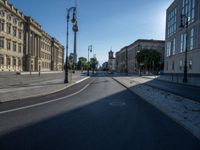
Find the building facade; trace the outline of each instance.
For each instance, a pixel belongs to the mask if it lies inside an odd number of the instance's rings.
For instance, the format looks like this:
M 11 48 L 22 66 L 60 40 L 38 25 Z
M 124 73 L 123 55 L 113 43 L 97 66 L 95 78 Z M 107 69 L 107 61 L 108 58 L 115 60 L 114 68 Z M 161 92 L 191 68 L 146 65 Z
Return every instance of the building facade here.
M 128 52 L 128 73 L 134 73 L 138 72 L 139 66 L 139 64 L 137 62 L 136 56 L 139 51 L 140 53 L 140 50 L 145 49 L 149 49 L 154 50 L 160 53 L 161 58 L 160 62 L 161 68 L 159 69 L 162 69 L 162 65 L 164 64 L 164 55 L 165 45 L 165 41 L 159 40 L 150 40 L 140 39 L 136 41 L 130 45 L 129 45 L 127 50 Z
M 126 46 L 127 47 L 123 47 L 120 51 L 116 52 L 116 71 L 120 73 L 128 73 L 128 47 Z
M 21 12 L 10 4 L 5 0 L 0 0 L 0 71 L 17 71 L 22 70 L 22 59 L 23 55 L 24 39 L 23 35 L 24 31 L 24 27 L 25 17 L 22 12 Z
M 63 70 L 64 64 L 64 46 L 61 45 L 58 40 L 52 37 L 42 29 L 41 25 L 34 20 L 30 17 L 26 16 L 6 0 L 0 0 L 0 71 L 55 71 L 59 71 Z
M 124 73 L 138 73 L 139 69 L 139 65 L 137 62 L 136 56 L 139 51 L 143 49 L 150 49 L 155 50 L 160 53 L 161 57 L 161 62 L 160 60 L 161 67 L 164 62 L 164 55 L 165 45 L 165 41 L 159 40 L 150 40 L 140 39 L 136 41 L 128 46 L 125 47 L 120 50 L 120 51 L 116 53 L 116 66 L 117 72 Z
M 187 48 L 187 66 L 188 74 L 191 75 L 200 75 L 200 20 L 200 1 L 198 0 L 175 0 L 169 7 L 167 10 L 166 17 L 166 40 L 165 57 L 165 61 L 164 72 L 167 74 L 174 74 L 183 75 L 184 70 L 185 58 L 185 53 Z M 182 21 L 183 24 L 188 23 L 188 27 L 180 27 Z

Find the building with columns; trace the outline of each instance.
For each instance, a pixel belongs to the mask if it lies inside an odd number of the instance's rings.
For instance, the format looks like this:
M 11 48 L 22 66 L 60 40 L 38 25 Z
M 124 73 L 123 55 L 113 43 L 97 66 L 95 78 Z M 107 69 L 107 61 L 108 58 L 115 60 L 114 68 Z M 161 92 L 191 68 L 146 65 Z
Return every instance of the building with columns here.
M 6 0 L 0 0 L 0 71 L 38 71 L 36 72 L 43 71 L 62 71 L 64 67 L 64 47 L 59 41 L 52 37 L 42 29 L 41 25 L 34 20 L 30 17 L 26 16 Z
M 24 31 L 24 27 L 25 17 L 22 12 L 21 12 L 12 5 L 10 4 L 5 0 L 0 0 L 0 71 L 18 71 L 22 70 L 22 61 L 23 53 L 24 39 L 23 35 Z

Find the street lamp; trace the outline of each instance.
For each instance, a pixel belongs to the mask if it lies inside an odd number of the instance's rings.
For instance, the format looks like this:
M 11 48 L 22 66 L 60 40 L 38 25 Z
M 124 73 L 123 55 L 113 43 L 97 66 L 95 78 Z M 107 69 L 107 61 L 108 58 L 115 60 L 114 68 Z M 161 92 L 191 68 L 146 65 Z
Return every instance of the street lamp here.
M 181 15 L 181 23 L 180 27 L 182 28 L 186 28 L 186 41 L 185 56 L 184 71 L 184 73 L 183 82 L 186 83 L 188 82 L 187 76 L 188 72 L 187 67 L 187 58 L 188 44 L 188 33 L 189 35 L 188 31 L 188 27 L 190 19 L 189 17 L 185 15 Z
M 78 28 L 76 14 L 76 6 L 73 13 L 73 20 L 72 18 L 73 28 L 72 29 L 74 33 L 74 53 L 73 66 L 74 72 L 75 70 L 75 65 L 77 62 L 77 49 L 76 51 L 77 47 L 77 36 Z
M 68 41 L 69 39 L 68 40 L 69 32 L 69 24 L 70 14 L 73 10 L 73 17 L 71 21 L 74 25 L 73 27 L 74 28 L 75 28 L 74 26 L 77 26 L 76 13 L 76 7 L 72 7 L 68 9 L 67 10 L 67 28 L 66 43 L 66 56 L 65 71 L 65 78 L 64 83 L 68 83 L 69 82 L 68 79 Z M 74 41 L 75 44 L 73 45 L 76 45 L 76 42 Z M 75 31 L 77 32 L 76 29 Z M 76 48 L 75 46 L 74 49 Z
M 88 65 L 89 63 L 89 53 L 92 52 L 92 45 L 89 45 L 88 48 Z M 87 76 L 89 76 L 89 66 L 87 69 Z

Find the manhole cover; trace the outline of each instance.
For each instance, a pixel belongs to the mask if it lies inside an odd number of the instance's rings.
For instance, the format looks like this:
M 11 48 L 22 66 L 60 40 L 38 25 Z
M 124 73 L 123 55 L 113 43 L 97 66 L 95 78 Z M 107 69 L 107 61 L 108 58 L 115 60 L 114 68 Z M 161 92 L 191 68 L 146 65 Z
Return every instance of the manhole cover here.
M 124 106 L 127 104 L 124 102 L 112 102 L 108 104 L 112 105 L 110 106 L 117 106 L 115 107 L 119 106 L 117 107 Z

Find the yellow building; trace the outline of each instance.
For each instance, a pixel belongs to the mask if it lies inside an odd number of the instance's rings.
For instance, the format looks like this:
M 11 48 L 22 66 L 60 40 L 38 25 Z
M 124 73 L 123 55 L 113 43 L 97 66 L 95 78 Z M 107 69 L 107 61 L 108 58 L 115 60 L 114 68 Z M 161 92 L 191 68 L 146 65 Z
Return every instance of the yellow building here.
M 22 69 L 22 61 L 24 41 L 23 33 L 24 31 L 24 24 L 25 18 L 22 12 L 21 12 L 5 0 L 0 0 L 0 71 L 18 71 Z
M 64 46 L 61 45 L 59 41 L 52 37 L 42 29 L 41 25 L 31 18 L 26 16 L 6 0 L 0 0 L 0 71 L 58 71 L 62 71 L 64 64 Z

